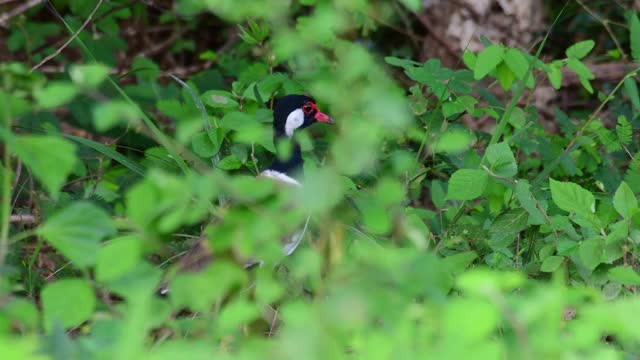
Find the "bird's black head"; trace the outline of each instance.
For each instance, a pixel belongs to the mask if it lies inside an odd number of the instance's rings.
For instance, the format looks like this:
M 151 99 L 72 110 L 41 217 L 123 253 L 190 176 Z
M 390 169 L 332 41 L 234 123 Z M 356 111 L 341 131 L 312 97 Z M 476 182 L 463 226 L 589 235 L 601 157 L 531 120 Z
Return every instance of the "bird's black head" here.
M 276 137 L 285 136 L 291 138 L 296 129 L 301 129 L 309 126 L 316 122 L 322 122 L 331 124 L 335 122 L 330 117 L 319 110 L 313 98 L 305 95 L 288 95 L 276 100 L 274 107 L 274 132 Z

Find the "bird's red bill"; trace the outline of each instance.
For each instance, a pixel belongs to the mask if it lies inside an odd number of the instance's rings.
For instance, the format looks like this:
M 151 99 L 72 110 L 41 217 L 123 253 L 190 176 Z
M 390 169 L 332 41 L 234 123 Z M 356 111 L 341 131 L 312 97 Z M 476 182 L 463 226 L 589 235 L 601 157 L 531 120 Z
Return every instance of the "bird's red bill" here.
M 334 120 L 332 118 L 325 114 L 319 111 L 317 111 L 314 117 L 317 121 L 326 123 L 331 124 L 335 123 L 334 122 Z

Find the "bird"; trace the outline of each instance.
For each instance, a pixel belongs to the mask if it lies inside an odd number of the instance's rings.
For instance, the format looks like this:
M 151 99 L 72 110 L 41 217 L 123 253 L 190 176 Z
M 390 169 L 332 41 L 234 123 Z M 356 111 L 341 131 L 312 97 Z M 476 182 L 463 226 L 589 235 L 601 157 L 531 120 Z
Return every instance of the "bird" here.
M 314 98 L 308 95 L 296 94 L 290 94 L 275 100 L 273 104 L 273 139 L 277 150 L 283 142 L 290 147 L 290 151 L 285 158 L 277 157 L 269 167 L 258 174 L 258 178 L 268 178 L 288 186 L 301 187 L 300 179 L 302 175 L 303 165 L 302 151 L 300 145 L 294 138 L 295 132 L 308 127 L 316 123 L 335 124 L 334 119 L 319 109 Z M 208 245 L 208 241 L 201 236 L 179 261 L 178 272 L 200 271 L 212 261 L 212 253 Z M 301 230 L 299 230 L 281 239 L 283 255 L 287 256 L 291 255 L 301 243 L 309 221 L 308 215 L 304 225 Z M 244 261 L 244 267 L 249 268 L 263 263 L 253 258 Z M 159 294 L 163 296 L 168 294 L 169 290 L 166 281 L 160 286 Z
M 257 177 L 270 178 L 285 184 L 298 187 L 303 185 L 295 178 L 302 175 L 303 160 L 300 145 L 293 138 L 294 132 L 312 125 L 318 122 L 329 124 L 334 124 L 334 119 L 321 111 L 312 97 L 305 95 L 287 95 L 277 100 L 274 104 L 274 119 L 273 123 L 274 141 L 276 149 L 281 141 L 288 141 L 292 148 L 289 157 L 283 160 L 278 157 L 270 167 L 260 173 Z M 283 239 L 283 251 L 286 256 L 291 255 L 301 242 L 309 221 L 307 216 L 303 229 Z

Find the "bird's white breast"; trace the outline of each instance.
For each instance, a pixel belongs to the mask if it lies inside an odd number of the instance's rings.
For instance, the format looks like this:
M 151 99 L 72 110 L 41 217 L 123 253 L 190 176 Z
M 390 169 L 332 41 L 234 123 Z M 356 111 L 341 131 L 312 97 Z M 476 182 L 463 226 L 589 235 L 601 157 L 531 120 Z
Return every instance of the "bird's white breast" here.
M 270 178 L 276 180 L 285 184 L 301 187 L 302 186 L 300 182 L 284 173 L 273 170 L 264 170 L 257 176 L 261 177 L 265 177 Z

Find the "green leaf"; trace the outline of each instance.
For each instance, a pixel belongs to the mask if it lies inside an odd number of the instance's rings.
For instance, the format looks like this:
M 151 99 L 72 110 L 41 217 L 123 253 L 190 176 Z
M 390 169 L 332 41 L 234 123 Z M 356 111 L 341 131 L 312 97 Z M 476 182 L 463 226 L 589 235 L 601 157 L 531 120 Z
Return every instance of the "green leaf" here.
M 393 66 L 401 67 L 406 69 L 409 68 L 416 66 L 421 66 L 422 64 L 412 60 L 395 57 L 391 56 L 388 56 L 384 58 L 385 62 Z
M 590 82 L 587 78 L 583 77 L 579 77 L 579 80 L 582 86 L 591 94 L 593 94 L 594 91 L 592 86 Z
M 629 145 L 633 140 L 633 128 L 632 126 L 624 115 L 619 115 L 617 121 L 619 122 L 616 126 L 616 134 L 620 143 L 625 145 Z
M 506 64 L 519 80 L 522 80 L 525 76 L 527 72 L 529 66 L 528 62 L 520 50 L 511 48 L 506 51 L 504 58 Z
M 553 88 L 557 90 L 561 88 L 562 82 L 562 73 L 560 67 L 553 64 L 551 64 L 548 68 L 548 70 L 547 75 L 551 84 Z
M 478 254 L 474 251 L 468 251 L 466 252 L 460 253 L 448 256 L 442 259 L 442 263 L 447 269 L 451 274 L 456 275 L 462 273 L 474 260 L 478 258 Z
M 520 129 L 524 127 L 527 121 L 527 116 L 525 112 L 520 108 L 519 107 L 515 107 L 512 112 L 510 117 L 509 117 L 508 121 L 510 125 L 517 129 Z
M 561 256 L 550 256 L 546 258 L 545 258 L 542 264 L 541 263 L 540 271 L 545 272 L 552 272 L 559 268 L 562 263 L 563 263 L 565 258 Z
M 638 208 L 638 201 L 633 191 L 626 182 L 622 181 L 619 186 L 615 194 L 613 199 L 613 203 L 614 207 L 618 213 L 626 219 L 630 219 L 635 212 Z
M 14 152 L 31 170 L 36 177 L 46 188 L 56 199 L 60 188 L 65 182 L 78 160 L 75 152 L 76 148 L 73 144 L 59 137 L 42 135 L 25 135 L 23 136 L 16 136 L 13 145 Z
M 577 184 L 570 182 L 560 182 L 550 178 L 550 187 L 553 200 L 559 208 L 568 212 L 573 212 L 586 215 L 595 213 L 595 199 L 592 193 Z
M 530 190 L 530 184 L 526 180 L 522 179 L 518 181 L 515 190 L 515 194 L 522 207 L 529 213 L 529 217 L 528 222 L 533 225 L 540 225 L 545 223 L 545 219 L 543 211 L 539 207 L 537 202 Z
M 100 240 L 108 236 L 115 234 L 116 230 L 112 220 L 104 210 L 88 202 L 76 202 L 65 209 L 54 214 L 36 231 L 78 267 L 85 267 L 95 264 L 99 247 Z
M 594 75 L 591 71 L 585 64 L 578 60 L 573 58 L 569 58 L 567 62 L 567 67 L 576 73 L 580 79 L 589 80 L 595 79 Z
M 518 233 L 527 228 L 528 215 L 527 212 L 520 208 L 510 209 L 495 219 L 489 230 L 492 236 L 490 242 L 493 247 L 500 247 L 502 241 L 511 241 L 507 239 L 513 238 L 513 235 Z
M 632 267 L 618 266 L 613 268 L 609 269 L 608 275 L 610 280 L 620 283 L 620 284 L 629 286 L 640 285 L 640 275 L 634 271 Z
M 242 167 L 242 163 L 237 157 L 233 155 L 229 155 L 222 159 L 217 165 L 217 167 L 223 170 L 234 170 L 238 169 Z
M 573 45 L 566 50 L 566 54 L 568 58 L 579 59 L 583 58 L 592 50 L 596 43 L 592 40 L 586 40 L 577 43 Z
M 227 91 L 217 90 L 211 90 L 202 94 L 201 98 L 204 103 L 209 106 L 215 108 L 238 108 L 238 102 L 233 98 L 231 93 Z
M 580 259 L 584 262 L 584 264 L 588 269 L 592 270 L 596 268 L 601 262 L 603 250 L 604 241 L 598 238 L 592 238 L 582 242 L 580 245 L 579 250 Z
M 517 174 L 517 164 L 511 148 L 505 141 L 501 143 L 493 144 L 488 147 L 485 154 L 485 158 L 488 162 L 492 172 L 500 176 L 507 177 L 511 177 Z
M 640 113 L 640 97 L 637 84 L 635 78 L 626 78 L 624 81 L 624 87 L 627 94 L 631 102 L 635 114 Z
M 237 298 L 224 307 L 220 314 L 217 322 L 218 328 L 217 330 L 224 334 L 228 334 L 237 331 L 244 325 L 249 324 L 256 319 L 260 317 L 260 309 L 258 305 L 243 298 Z
M 460 343 L 469 344 L 481 343 L 494 332 L 499 325 L 500 317 L 497 307 L 487 302 L 471 299 L 456 298 L 452 300 L 444 310 L 443 315 L 443 326 L 441 330 L 441 334 L 447 334 L 449 338 L 456 338 Z M 498 354 L 493 354 L 487 358 L 495 357 Z M 466 329 L 467 331 L 462 332 L 458 329 Z
M 124 236 L 111 240 L 98 251 L 95 271 L 97 280 L 101 282 L 105 282 L 118 279 L 136 267 L 142 258 L 142 242 L 136 236 Z
M 160 74 L 160 70 L 157 64 L 151 60 L 147 58 L 139 56 L 133 62 L 131 66 L 132 70 L 140 81 L 151 82 L 157 81 Z
M 109 68 L 102 64 L 95 63 L 91 64 L 85 64 L 77 65 L 79 64 L 72 65 L 69 71 L 69 74 L 73 82 L 82 87 L 94 89 L 98 87 L 103 82 L 104 82 L 109 75 Z
M 434 204 L 436 208 L 440 209 L 444 208 L 446 200 L 446 194 L 443 182 L 439 180 L 432 180 L 430 188 L 431 199 Z
M 499 45 L 491 45 L 479 53 L 475 64 L 474 73 L 474 77 L 477 81 L 483 78 L 492 71 L 496 69 L 499 64 L 502 63 L 505 50 L 503 46 Z
M 632 58 L 636 63 L 640 64 L 640 22 L 636 13 L 634 13 L 629 17 L 630 35 L 630 42 L 631 54 Z
M 462 59 L 464 63 L 470 70 L 474 70 L 477 62 L 477 56 L 471 51 L 467 49 L 468 50 L 465 50 L 462 56 Z
M 450 118 L 454 115 L 459 114 L 465 111 L 465 110 L 464 106 L 456 101 L 448 101 L 443 104 L 442 108 L 443 114 L 446 118 Z
M 194 152 L 199 156 L 204 158 L 208 158 L 213 156 L 217 154 L 220 149 L 221 143 L 212 141 L 217 138 L 217 130 L 212 130 L 210 135 L 206 133 L 199 133 L 194 136 L 192 140 L 192 147 Z
M 93 114 L 94 124 L 97 130 L 103 132 L 108 130 L 122 123 L 126 125 L 130 125 L 134 126 L 140 122 L 140 117 L 137 109 L 129 103 L 123 100 L 116 100 L 97 104 L 93 109 Z
M 496 76 L 501 86 L 504 91 L 508 91 L 511 87 L 516 78 L 514 74 L 505 63 L 502 63 L 497 66 Z
M 77 86 L 69 82 L 63 81 L 54 81 L 49 83 L 46 87 L 36 90 L 34 93 L 38 106 L 45 109 L 58 107 L 72 101 L 78 93 L 78 89 Z
M 471 144 L 473 140 L 472 135 L 468 131 L 461 129 L 454 128 L 443 133 L 432 145 L 432 149 L 434 153 L 445 153 L 454 154 L 462 152 L 467 150 Z
M 96 301 L 94 293 L 90 285 L 85 280 L 79 279 L 62 279 L 51 283 L 45 286 L 41 293 L 42 305 L 45 331 L 50 332 L 53 328 L 55 323 L 59 323 L 66 328 L 74 327 L 91 318 L 96 305 Z
M 410 10 L 414 12 L 418 12 L 421 8 L 422 2 L 421 0 L 400 0 L 402 4 L 403 4 Z
M 246 284 L 247 280 L 247 273 L 236 265 L 222 261 L 210 265 L 202 271 L 195 273 L 189 273 L 185 272 L 178 275 L 170 282 L 172 301 L 176 306 L 185 307 L 197 311 L 207 311 L 217 301 L 221 300 L 232 288 Z
M 458 169 L 451 177 L 449 181 L 447 199 L 454 200 L 472 200 L 481 196 L 486 188 L 488 181 L 488 176 L 485 171 L 477 169 Z

